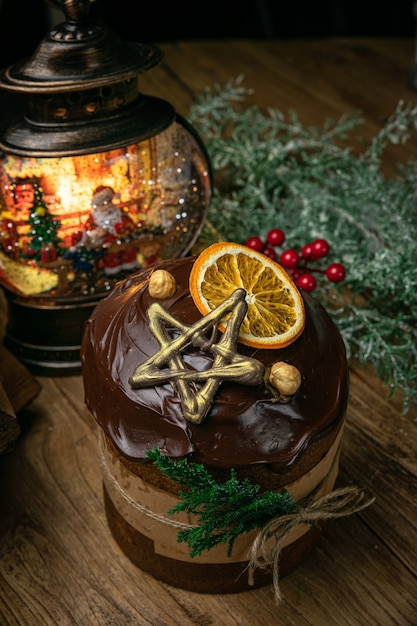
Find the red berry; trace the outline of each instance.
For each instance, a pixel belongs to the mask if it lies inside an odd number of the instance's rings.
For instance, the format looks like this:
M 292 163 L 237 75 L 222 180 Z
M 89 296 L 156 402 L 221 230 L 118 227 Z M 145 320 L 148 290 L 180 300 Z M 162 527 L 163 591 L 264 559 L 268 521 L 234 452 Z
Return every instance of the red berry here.
M 296 281 L 302 273 L 302 271 L 296 268 L 294 268 L 290 270 L 290 273 L 294 281 Z
M 266 239 L 269 244 L 273 246 L 280 246 L 284 243 L 285 239 L 285 234 L 281 229 L 275 228 L 270 230 L 267 234 L 267 235 Z
M 308 243 L 304 245 L 301 251 L 301 254 L 304 259 L 310 259 L 313 255 L 311 245 L 312 244 Z
M 302 288 L 305 291 L 309 292 L 313 291 L 316 287 L 317 283 L 316 284 L 316 279 L 309 273 L 304 273 L 299 276 L 295 281 L 298 287 Z
M 276 260 L 277 256 L 276 252 L 272 246 L 266 246 L 263 251 L 263 254 L 267 256 L 269 258 L 273 260 Z
M 288 249 L 284 251 L 283 251 L 280 257 L 280 261 L 283 266 L 287 268 L 296 268 L 299 262 L 299 255 L 297 251 L 293 249 Z
M 264 247 L 264 244 L 260 237 L 255 236 L 251 236 L 253 237 L 250 237 L 246 240 L 245 245 L 250 248 L 257 251 L 262 252 Z
M 326 275 L 329 281 L 337 283 L 343 281 L 346 275 L 346 271 L 343 265 L 339 263 L 333 263 L 327 267 L 326 271 Z
M 330 251 L 330 247 L 328 243 L 325 239 L 318 239 L 314 241 L 313 241 L 311 245 L 311 251 L 314 257 L 317 258 L 322 258 L 328 255 L 329 251 Z

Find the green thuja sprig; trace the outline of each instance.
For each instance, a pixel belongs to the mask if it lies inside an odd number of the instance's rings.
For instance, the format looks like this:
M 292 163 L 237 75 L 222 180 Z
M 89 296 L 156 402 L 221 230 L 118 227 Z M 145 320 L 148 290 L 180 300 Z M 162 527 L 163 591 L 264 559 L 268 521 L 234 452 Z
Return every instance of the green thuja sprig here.
M 210 474 L 203 465 L 191 462 L 187 459 L 175 460 L 162 455 L 159 449 L 147 450 L 147 458 L 153 461 L 160 471 L 185 488 L 179 492 L 181 501 L 167 513 L 171 515 L 183 511 L 196 516 L 197 525 L 179 531 L 177 541 L 189 543 L 191 557 L 199 555 L 205 550 L 209 550 L 219 544 L 228 544 L 228 556 L 232 553 L 234 543 L 238 536 L 260 527 L 273 518 L 290 513 L 300 509 L 286 490 L 279 493 L 267 491 L 262 492 L 260 486 L 252 484 L 247 478 L 241 481 L 237 479 L 235 470 L 231 470 L 230 479 L 223 483 L 217 482 Z

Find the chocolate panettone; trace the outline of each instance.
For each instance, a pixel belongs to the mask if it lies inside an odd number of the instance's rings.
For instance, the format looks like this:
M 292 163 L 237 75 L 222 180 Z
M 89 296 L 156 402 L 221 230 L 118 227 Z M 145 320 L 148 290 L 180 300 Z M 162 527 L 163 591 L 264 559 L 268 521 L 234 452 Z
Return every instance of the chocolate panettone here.
M 282 347 L 252 347 L 241 342 L 238 333 L 243 318 L 238 313 L 248 291 L 237 289 L 225 310 L 202 315 L 190 290 L 190 276 L 197 257 L 168 260 L 140 271 L 118 284 L 106 299 L 97 306 L 86 326 L 82 348 L 83 373 L 86 404 L 100 427 L 100 448 L 107 518 L 114 537 L 130 559 L 142 569 L 172 585 L 199 592 L 220 593 L 237 592 L 272 582 L 271 568 L 255 567 L 250 577 L 247 573 L 251 548 L 261 529 L 250 527 L 230 544 L 222 541 L 194 556 L 187 542 L 177 540 L 181 529 L 198 527 L 198 517 L 185 510 L 173 514 L 171 510 L 183 500 L 184 486 L 156 464 L 152 451 L 173 462 L 186 461 L 204 468 L 216 484 L 223 484 L 231 478 L 258 486 L 261 493 L 290 493 L 293 515 L 332 492 L 337 475 L 339 454 L 348 397 L 348 370 L 343 340 L 329 315 L 316 300 L 297 291 L 302 305 L 303 324 L 297 335 Z M 304 520 L 287 533 L 279 551 L 280 575 L 290 571 L 307 556 L 320 538 L 320 527 Z M 221 312 L 221 319 L 230 316 L 222 331 L 215 330 Z M 276 378 L 286 379 L 287 390 L 276 384 Z M 266 543 L 277 541 L 272 531 Z

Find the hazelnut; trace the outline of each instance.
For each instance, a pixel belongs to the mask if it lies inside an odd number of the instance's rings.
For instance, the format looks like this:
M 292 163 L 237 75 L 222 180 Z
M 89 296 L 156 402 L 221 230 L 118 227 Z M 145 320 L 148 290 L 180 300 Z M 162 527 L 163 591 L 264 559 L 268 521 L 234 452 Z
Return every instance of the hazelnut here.
M 277 389 L 282 396 L 290 396 L 295 394 L 299 388 L 301 383 L 301 375 L 298 369 L 294 366 L 282 361 L 272 364 L 268 382 Z
M 162 299 L 171 297 L 177 291 L 177 285 L 175 279 L 171 273 L 163 269 L 159 269 L 153 271 L 149 279 L 149 283 L 148 287 L 150 295 L 155 298 Z

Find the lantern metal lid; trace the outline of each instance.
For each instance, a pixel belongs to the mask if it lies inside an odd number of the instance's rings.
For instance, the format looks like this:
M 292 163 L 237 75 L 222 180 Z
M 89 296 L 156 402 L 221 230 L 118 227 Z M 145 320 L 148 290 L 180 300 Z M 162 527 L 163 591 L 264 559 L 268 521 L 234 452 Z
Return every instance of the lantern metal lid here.
M 161 62 L 163 55 L 161 50 L 155 46 L 125 41 L 106 25 L 90 18 L 90 9 L 95 0 L 47 0 L 49 4 L 64 11 L 66 20 L 51 29 L 41 42 L 32 57 L 16 63 L 0 72 L 0 88 L 26 98 L 24 117 L 3 119 L 0 128 L 0 148 L 18 155 L 29 156 L 61 156 L 85 154 L 106 149 L 116 148 L 153 136 L 171 124 L 176 114 L 171 104 L 162 99 L 141 95 L 139 88 L 139 75 Z

